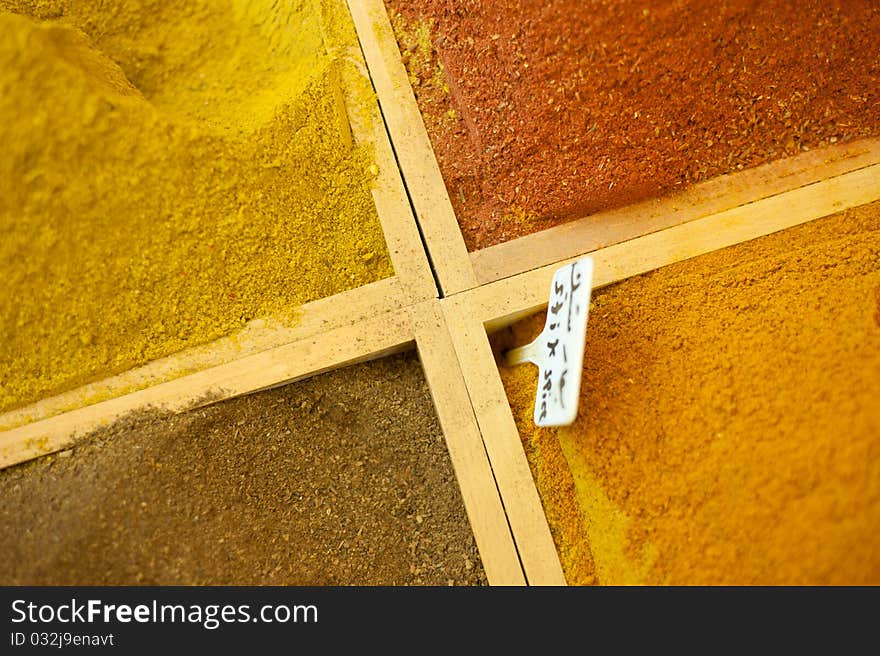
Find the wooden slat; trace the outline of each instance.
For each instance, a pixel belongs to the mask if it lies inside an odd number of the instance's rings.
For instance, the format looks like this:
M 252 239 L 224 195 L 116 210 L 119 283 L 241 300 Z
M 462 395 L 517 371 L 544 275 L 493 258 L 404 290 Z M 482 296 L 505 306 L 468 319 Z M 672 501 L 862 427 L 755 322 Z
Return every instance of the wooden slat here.
M 448 330 L 438 301 L 431 301 L 410 308 L 417 346 L 423 368 L 446 441 L 451 460 L 488 581 L 492 585 L 525 585 L 525 579 L 504 510 Z
M 357 106 L 358 98 L 347 98 L 348 117 L 354 138 L 359 144 L 370 144 L 378 172 L 371 191 L 390 257 L 404 297 L 408 305 L 439 296 L 431 267 L 425 255 L 423 243 L 381 114 L 379 106 L 374 101 L 370 107 Z M 350 52 L 346 60 L 359 66 L 358 70 L 365 78 L 369 76 L 360 51 Z
M 692 186 L 676 194 L 610 211 L 599 213 L 475 252 L 470 254 L 478 282 L 484 284 L 571 258 L 575 256 L 734 208 L 868 166 L 880 163 L 880 139 L 869 139 L 824 148 L 733 174 L 721 176 Z
M 592 252 L 594 260 L 594 287 L 600 287 L 680 261 L 756 238 L 880 199 L 880 165 L 873 165 L 784 193 Z M 482 286 L 466 293 L 473 307 L 490 332 L 507 325 L 546 306 L 550 282 L 555 270 L 572 258 Z
M 290 326 L 266 320 L 253 321 L 237 333 L 201 346 L 193 347 L 151 362 L 145 365 L 5 413 L 0 416 L 0 430 L 6 430 L 158 384 L 201 370 L 214 367 L 314 335 L 401 307 L 405 304 L 398 279 L 393 277 L 306 304 L 297 310 L 296 322 Z
M 448 295 L 474 287 L 477 283 L 470 260 L 429 139 L 402 61 L 388 16 L 382 0 L 348 0 L 348 4 L 379 100 L 383 115 L 392 139 L 397 160 L 405 178 L 409 195 L 443 294 Z
M 464 294 L 460 294 L 440 301 L 467 387 L 470 398 L 526 576 L 529 585 L 565 585 L 565 580 L 557 553 L 506 396 L 484 328 Z
M 111 423 L 131 413 L 152 408 L 175 412 L 292 382 L 346 365 L 369 360 L 403 350 L 412 345 L 414 338 L 408 314 L 403 310 L 384 313 L 291 343 L 109 400 L 101 402 L 0 433 L 0 469 L 5 467 L 69 447 L 81 436 Z
M 370 127 L 361 123 L 354 113 L 351 114 L 351 125 L 358 143 L 371 143 L 378 173 L 372 188 L 372 194 L 391 260 L 403 295 L 408 305 L 439 296 L 432 271 L 424 251 L 424 247 L 390 143 L 377 106 Z

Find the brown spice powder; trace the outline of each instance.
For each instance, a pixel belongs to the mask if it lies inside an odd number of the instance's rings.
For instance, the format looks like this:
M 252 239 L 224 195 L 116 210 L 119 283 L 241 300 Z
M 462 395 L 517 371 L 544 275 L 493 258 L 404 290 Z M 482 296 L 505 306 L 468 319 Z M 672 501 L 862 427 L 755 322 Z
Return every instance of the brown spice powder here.
M 480 249 L 575 218 L 674 191 L 685 185 L 832 143 L 880 134 L 880 5 L 871 0 L 786 2 L 779 0 L 758 3 L 748 0 L 657 2 L 646 0 L 500 0 L 496 2 L 429 0 L 387 0 L 424 119 L 469 250 Z
M 311 380 L 170 417 L 135 417 L 100 433 L 73 449 L 0 472 L 0 584 L 222 584 L 243 585 L 400 584 L 484 584 L 485 577 L 418 359 L 410 354 L 334 372 Z
M 880 426 L 880 322 L 876 311 L 880 289 L 880 202 L 655 271 L 596 292 L 591 309 L 579 417 L 573 426 L 561 430 L 535 429 L 532 419 L 536 374 L 533 367 L 501 368 L 502 375 L 569 582 L 573 583 L 766 584 L 880 584 Z M 543 313 L 515 326 L 505 338 L 519 345 L 532 339 L 544 325 Z

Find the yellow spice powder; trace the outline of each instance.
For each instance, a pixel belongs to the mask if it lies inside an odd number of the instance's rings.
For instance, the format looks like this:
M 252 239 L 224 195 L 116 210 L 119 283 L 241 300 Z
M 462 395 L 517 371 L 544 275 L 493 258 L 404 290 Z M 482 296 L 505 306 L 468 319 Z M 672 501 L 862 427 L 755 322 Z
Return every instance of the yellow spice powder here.
M 876 203 L 653 272 L 598 291 L 592 303 L 578 420 L 565 430 L 535 429 L 532 418 L 536 373 L 530 366 L 501 371 L 568 580 L 573 584 L 878 584 L 880 580 L 880 403 L 880 205 Z M 543 328 L 543 314 L 516 325 L 497 345 L 528 342 Z
M 252 318 L 270 316 L 292 322 L 300 304 L 389 276 L 393 273 L 371 197 L 372 153 L 353 143 L 345 104 L 365 106 L 372 89 L 347 56 L 358 45 L 342 0 L 277 3 L 270 0 L 92 2 L 88 0 L 0 0 L 0 206 L 0 410 L 12 408 L 233 332 Z

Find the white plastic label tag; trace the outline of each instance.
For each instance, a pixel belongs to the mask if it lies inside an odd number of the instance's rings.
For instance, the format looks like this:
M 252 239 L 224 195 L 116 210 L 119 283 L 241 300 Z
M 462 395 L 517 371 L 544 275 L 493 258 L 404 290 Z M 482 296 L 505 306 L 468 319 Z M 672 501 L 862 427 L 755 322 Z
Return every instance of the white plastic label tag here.
M 591 296 L 593 268 L 592 258 L 585 257 L 558 270 L 553 277 L 545 326 L 539 338 L 540 346 L 538 353 L 539 380 L 534 417 L 537 426 L 559 426 L 572 424 L 576 418 L 580 390 L 588 314 Z
M 592 289 L 593 261 L 588 255 L 557 270 L 552 280 L 546 322 L 542 333 L 531 344 L 511 351 L 508 355 L 508 364 L 530 361 L 539 367 L 539 375 L 534 414 L 535 424 L 539 426 L 559 426 L 570 425 L 576 418 L 580 391 L 588 315 Z

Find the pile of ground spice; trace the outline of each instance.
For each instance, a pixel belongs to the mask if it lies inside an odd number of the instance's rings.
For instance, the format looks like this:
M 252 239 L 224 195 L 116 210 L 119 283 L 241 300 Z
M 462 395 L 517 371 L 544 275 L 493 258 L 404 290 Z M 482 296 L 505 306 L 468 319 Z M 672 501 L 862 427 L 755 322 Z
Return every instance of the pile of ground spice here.
M 393 274 L 369 189 L 375 170 L 370 151 L 353 143 L 344 98 L 364 105 L 371 97 L 369 83 L 345 57 L 357 43 L 343 0 L 318 0 L 280 5 L 269 0 L 97 3 L 84 0 L 0 0 L 0 15 L 0 240 L 0 410 L 18 406 L 227 334 L 258 316 L 294 321 L 296 306 Z
M 172 417 L 136 417 L 87 439 L 74 449 L 0 472 L 0 581 L 4 584 L 261 584 L 284 585 L 339 584 L 485 584 L 485 577 L 418 359 L 409 354 L 332 373 L 311 380 Z
M 578 420 L 567 429 L 536 429 L 532 421 L 537 376 L 532 366 L 501 371 L 568 580 L 574 584 L 879 584 L 880 580 L 880 408 L 880 202 L 624 281 L 595 293 L 590 315 Z M 518 345 L 531 339 L 543 328 L 543 314 L 519 324 L 504 338 Z
M 674 191 L 685 185 L 832 143 L 880 134 L 880 58 L 880 5 L 873 0 L 752 1 L 748 0 L 653 2 L 649 0 L 500 0 L 496 2 L 429 0 L 386 0 L 417 98 L 468 247 L 478 249 L 579 217 Z

